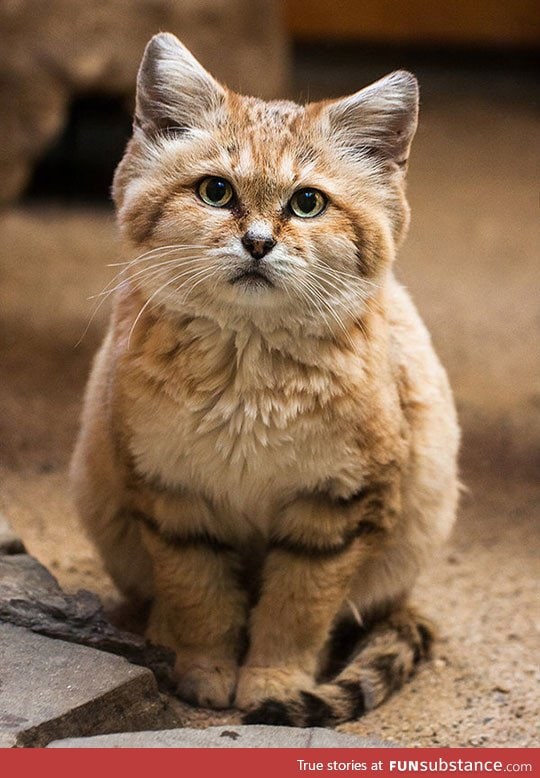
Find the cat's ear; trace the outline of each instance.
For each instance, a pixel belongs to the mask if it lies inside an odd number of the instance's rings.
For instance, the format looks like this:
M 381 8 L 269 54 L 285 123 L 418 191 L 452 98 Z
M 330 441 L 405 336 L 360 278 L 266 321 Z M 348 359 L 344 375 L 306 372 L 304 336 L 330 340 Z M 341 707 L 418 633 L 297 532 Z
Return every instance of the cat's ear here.
M 336 138 L 341 149 L 355 156 L 369 155 L 393 162 L 402 168 L 406 164 L 412 140 L 416 131 L 418 116 L 418 84 L 416 78 L 408 71 L 396 71 L 354 94 L 327 104 L 325 108 L 328 129 L 332 137 Z
M 147 45 L 138 71 L 135 121 L 135 125 L 150 133 L 166 130 L 181 132 L 203 125 L 209 113 L 219 107 L 225 95 L 224 89 L 200 64 L 184 45 L 171 33 L 161 33 L 154 36 Z

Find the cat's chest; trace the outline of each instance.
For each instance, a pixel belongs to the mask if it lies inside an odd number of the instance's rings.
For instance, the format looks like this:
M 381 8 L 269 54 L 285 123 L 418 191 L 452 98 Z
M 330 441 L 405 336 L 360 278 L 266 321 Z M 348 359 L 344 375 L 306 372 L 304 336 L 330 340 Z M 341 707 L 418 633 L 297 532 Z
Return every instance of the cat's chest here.
M 331 372 L 305 366 L 264 351 L 239 358 L 236 353 L 221 349 L 212 354 L 198 353 L 198 359 L 171 363 L 160 379 L 146 369 L 138 374 L 124 405 L 129 431 L 129 445 L 138 470 L 170 488 L 196 490 L 227 511 L 266 516 L 297 493 L 319 490 L 333 483 L 335 488 L 354 491 L 361 482 L 364 465 L 355 445 L 354 423 L 337 409 L 343 405 L 343 386 Z

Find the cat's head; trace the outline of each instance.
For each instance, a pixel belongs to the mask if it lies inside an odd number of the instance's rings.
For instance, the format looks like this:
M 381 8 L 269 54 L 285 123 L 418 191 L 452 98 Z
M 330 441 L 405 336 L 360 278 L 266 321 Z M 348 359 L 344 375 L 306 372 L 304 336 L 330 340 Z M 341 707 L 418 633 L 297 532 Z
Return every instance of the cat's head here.
M 114 194 L 122 230 L 140 259 L 132 263 L 129 274 L 147 298 L 174 311 L 188 311 L 222 318 L 243 316 L 338 329 L 360 315 L 381 286 L 408 224 L 408 210 L 404 195 L 404 176 L 409 150 L 417 124 L 418 94 L 416 78 L 404 71 L 395 72 L 349 97 L 301 106 L 287 101 L 267 102 L 233 93 L 218 83 L 174 36 L 160 33 L 149 42 L 139 71 L 133 136 L 115 176 Z

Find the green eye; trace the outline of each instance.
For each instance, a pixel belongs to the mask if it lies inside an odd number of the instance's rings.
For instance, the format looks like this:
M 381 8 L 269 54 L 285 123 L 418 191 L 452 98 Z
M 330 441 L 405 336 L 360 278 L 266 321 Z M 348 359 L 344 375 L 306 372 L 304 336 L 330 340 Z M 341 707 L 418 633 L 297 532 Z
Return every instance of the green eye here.
M 301 218 L 311 218 L 320 215 L 324 210 L 327 204 L 327 198 L 322 192 L 316 189 L 308 188 L 304 188 L 296 191 L 291 198 L 289 202 L 289 208 L 294 215 Z
M 211 206 L 218 207 L 224 207 L 231 203 L 234 196 L 234 192 L 230 183 L 225 179 L 218 177 L 206 177 L 198 186 L 198 193 L 203 202 Z

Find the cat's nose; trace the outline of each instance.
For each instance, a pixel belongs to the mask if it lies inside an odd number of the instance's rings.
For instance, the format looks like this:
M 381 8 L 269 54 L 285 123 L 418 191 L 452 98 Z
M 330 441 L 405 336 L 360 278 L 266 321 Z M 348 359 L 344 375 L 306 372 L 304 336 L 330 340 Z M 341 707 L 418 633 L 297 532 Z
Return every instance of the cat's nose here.
M 269 253 L 276 244 L 276 242 L 273 238 L 254 233 L 248 230 L 241 239 L 242 244 L 254 259 L 259 260 Z

